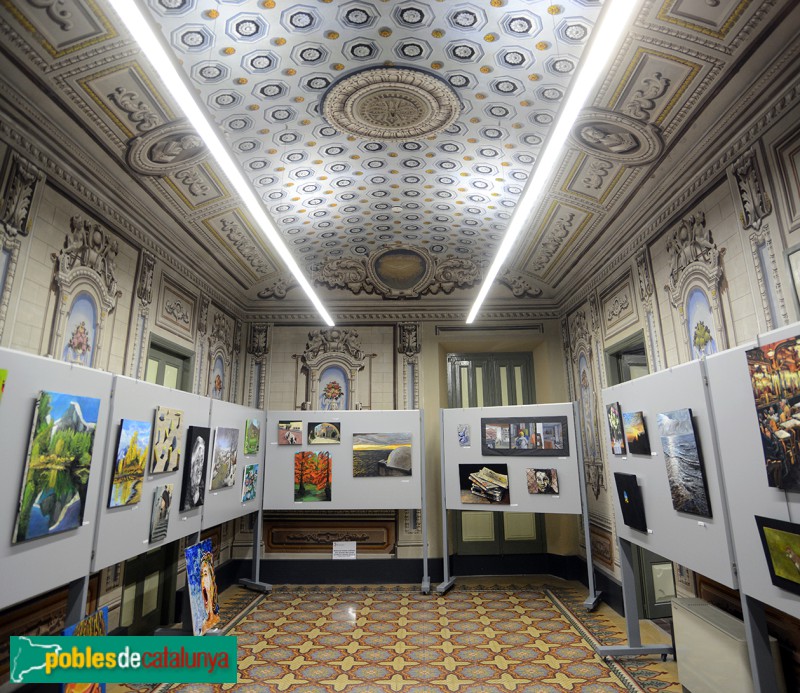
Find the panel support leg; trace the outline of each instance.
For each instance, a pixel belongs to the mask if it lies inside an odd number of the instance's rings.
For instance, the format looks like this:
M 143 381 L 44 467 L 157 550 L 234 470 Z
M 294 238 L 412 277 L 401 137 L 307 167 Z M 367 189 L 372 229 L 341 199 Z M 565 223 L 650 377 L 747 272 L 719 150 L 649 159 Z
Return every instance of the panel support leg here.
M 265 593 L 272 591 L 272 585 L 260 581 L 260 575 L 261 547 L 263 528 L 263 520 L 262 518 L 263 510 L 259 509 L 255 514 L 253 531 L 252 564 L 251 578 L 244 578 L 240 579 L 239 583 L 249 589 Z
M 65 621 L 66 626 L 74 625 L 84 618 L 86 614 L 86 607 L 88 599 L 88 583 L 89 579 L 88 575 L 71 581 L 68 586 L 67 607 L 67 611 Z
M 442 523 L 443 578 L 443 581 L 436 588 L 437 593 L 443 594 L 453 587 L 456 578 L 450 576 L 450 563 L 448 533 L 448 513 L 446 499 L 446 479 L 444 454 L 445 446 L 445 435 L 444 416 L 442 411 L 440 422 L 440 431 L 441 435 L 440 446 L 441 495 Z
M 778 686 L 774 662 L 770 646 L 766 618 L 763 606 L 759 601 L 741 592 L 741 600 L 752 679 L 755 693 L 770 693 L 781 690 Z

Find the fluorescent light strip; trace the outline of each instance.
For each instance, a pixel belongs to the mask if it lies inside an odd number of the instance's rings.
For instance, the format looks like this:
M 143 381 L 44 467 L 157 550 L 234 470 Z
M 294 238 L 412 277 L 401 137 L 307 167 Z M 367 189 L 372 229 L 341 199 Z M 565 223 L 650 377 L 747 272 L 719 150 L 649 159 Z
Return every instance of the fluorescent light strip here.
M 562 150 L 579 113 L 598 80 L 602 75 L 621 35 L 626 29 L 630 16 L 639 3 L 632 0 L 614 0 L 604 9 L 601 22 L 593 33 L 590 47 L 584 55 L 581 66 L 570 88 L 569 93 L 558 119 L 549 137 L 546 147 L 536 165 L 534 173 L 527 185 L 517 205 L 497 254 L 490 267 L 466 320 L 468 324 L 474 321 L 495 279 L 507 258 L 515 242 L 524 230 L 531 214 L 543 195 L 552 173 L 562 157 Z
M 197 131 L 215 160 L 227 177 L 257 225 L 298 282 L 326 324 L 331 327 L 335 324 L 289 251 L 262 205 L 218 134 L 217 130 L 200 107 L 149 23 L 137 6 L 135 0 L 108 0 L 158 74 L 172 96 L 175 103 L 179 104 L 188 120 Z

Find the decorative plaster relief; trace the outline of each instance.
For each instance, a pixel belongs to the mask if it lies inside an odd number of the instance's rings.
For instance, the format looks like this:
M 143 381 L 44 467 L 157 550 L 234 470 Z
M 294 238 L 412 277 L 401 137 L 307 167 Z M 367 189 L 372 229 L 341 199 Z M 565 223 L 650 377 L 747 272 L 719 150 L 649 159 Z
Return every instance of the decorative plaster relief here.
M 63 0 L 27 0 L 26 4 L 15 2 L 12 11 L 31 31 L 39 35 L 42 45 L 53 57 L 57 58 L 82 49 L 89 43 L 99 41 L 113 37 L 116 33 L 105 18 L 94 10 L 89 3 L 82 0 L 74 0 L 68 3 Z
M 237 210 L 233 210 L 217 216 L 204 219 L 203 224 L 223 242 L 228 244 L 230 248 L 236 251 L 248 268 L 252 270 L 254 279 L 258 276 L 264 276 L 276 273 L 277 269 L 269 259 L 266 251 L 256 239 L 255 233 Z
M 148 131 L 136 137 L 129 142 L 126 158 L 128 165 L 137 173 L 148 176 L 164 176 L 177 170 L 192 166 L 207 157 L 207 150 L 201 138 L 187 121 L 182 120 L 163 125 Z
M 17 235 L 27 236 L 31 229 L 35 215 L 35 208 L 42 193 L 45 176 L 35 166 L 20 156 L 16 152 L 12 152 L 7 161 L 5 181 L 5 188 L 2 195 L 2 206 L 0 206 L 0 228 L 10 237 Z
M 762 176 L 756 155 L 753 151 L 749 150 L 738 159 L 728 170 L 729 179 L 732 185 L 734 201 L 739 209 L 739 218 L 744 228 L 758 230 L 761 226 L 762 220 L 772 212 L 772 206 L 764 186 Z
M 420 323 L 415 322 L 413 323 L 399 323 L 397 335 L 398 337 L 397 352 L 405 356 L 410 359 L 420 353 L 421 349 L 421 344 L 419 340 Z
M 636 301 L 634 297 L 632 277 L 629 272 L 623 280 L 601 296 L 603 322 L 606 337 L 612 336 L 637 323 L 639 318 Z
M 166 275 L 162 275 L 159 305 L 159 309 L 156 315 L 156 324 L 187 340 L 194 340 L 194 321 L 197 308 L 197 297 L 168 279 Z
M 140 257 L 140 266 L 136 294 L 142 305 L 150 305 L 152 298 L 152 287 L 154 274 L 155 260 L 155 256 L 149 251 L 142 249 Z
M 262 358 L 269 352 L 268 345 L 268 335 L 269 325 L 266 323 L 252 323 L 250 326 L 250 334 L 247 349 L 247 353 L 251 355 L 258 360 Z
M 578 117 L 570 133 L 573 143 L 582 150 L 595 155 L 623 163 L 628 166 L 640 166 L 650 163 L 659 157 L 663 149 L 663 142 L 658 128 L 617 112 L 591 108 L 585 109 Z

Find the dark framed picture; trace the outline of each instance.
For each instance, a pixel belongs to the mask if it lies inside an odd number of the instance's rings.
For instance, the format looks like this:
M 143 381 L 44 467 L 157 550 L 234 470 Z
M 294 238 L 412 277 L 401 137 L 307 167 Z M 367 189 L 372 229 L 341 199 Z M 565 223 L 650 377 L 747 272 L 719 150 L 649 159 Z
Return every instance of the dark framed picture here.
M 615 472 L 614 475 L 623 521 L 626 525 L 638 531 L 647 532 L 647 525 L 642 495 L 637 476 L 633 474 Z
M 755 517 L 772 582 L 776 586 L 796 594 L 800 595 L 800 524 L 759 516 Z
M 625 455 L 625 441 L 624 437 L 621 411 L 619 403 L 613 402 L 606 406 L 609 431 L 612 453 L 615 455 Z
M 481 445 L 482 455 L 515 456 L 569 456 L 568 424 L 566 416 L 560 417 L 510 417 L 481 419 Z

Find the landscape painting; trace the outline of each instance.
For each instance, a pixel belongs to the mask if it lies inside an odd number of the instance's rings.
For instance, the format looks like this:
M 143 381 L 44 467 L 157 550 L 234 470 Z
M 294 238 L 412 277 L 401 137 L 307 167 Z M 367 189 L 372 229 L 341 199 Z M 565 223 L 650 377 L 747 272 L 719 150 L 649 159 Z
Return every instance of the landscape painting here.
M 180 511 L 187 511 L 203 505 L 204 501 L 208 454 L 209 456 L 211 430 L 206 427 L 189 426 L 187 434 L 187 449 L 189 453 L 188 461 L 184 466 L 183 482 L 181 490 Z
M 183 420 L 183 411 L 159 406 L 156 411 L 154 431 L 153 435 L 151 473 L 162 473 L 176 471 L 179 467 L 182 454 Z
M 331 500 L 331 460 L 330 453 L 326 451 L 304 451 L 295 453 L 294 462 L 294 502 L 323 502 Z
M 622 419 L 621 411 L 619 403 L 614 402 L 607 405 L 606 407 L 612 453 L 615 455 L 625 455 L 625 446 Z
M 247 502 L 255 499 L 257 494 L 258 466 L 257 464 L 250 464 L 245 466 L 243 475 L 242 502 Z
M 508 464 L 459 464 L 460 501 L 465 504 L 494 505 L 510 505 L 508 470 Z
M 511 456 L 569 456 L 569 448 L 567 424 L 567 417 L 542 417 L 481 419 L 481 451 L 484 456 L 494 455 Z
M 651 448 L 649 438 L 644 421 L 643 412 L 639 411 L 637 412 L 624 412 L 622 414 L 625 437 L 629 454 L 646 455 L 651 455 Z
M 213 460 L 211 474 L 210 491 L 233 486 L 235 482 L 238 448 L 239 429 L 220 427 L 216 429 L 214 445 Z
M 755 516 L 771 579 L 774 585 L 800 595 L 800 524 L 759 516 Z
M 673 507 L 677 511 L 711 518 L 712 513 L 708 496 L 708 490 L 704 467 L 693 424 L 691 409 L 687 408 L 658 414 L 658 426 L 667 469 Z
M 528 492 L 531 494 L 548 494 L 559 495 L 558 477 L 557 470 L 553 468 L 545 469 L 534 469 L 526 469 L 526 477 Z
M 203 635 L 207 631 L 215 626 L 219 621 L 219 611 L 218 596 L 213 563 L 212 542 L 210 538 L 185 549 L 186 577 L 189 595 L 193 630 L 195 636 Z
M 77 528 L 82 524 L 100 404 L 100 399 L 42 390 L 36 400 L 16 520 L 12 536 L 12 544 Z
M 255 454 L 259 451 L 260 443 L 260 423 L 258 419 L 246 419 L 245 423 L 244 446 L 244 455 L 250 455 Z
M 170 483 L 157 486 L 154 493 L 149 539 L 150 543 L 154 543 L 162 540 L 166 538 L 168 531 L 169 516 L 173 497 L 174 484 Z
M 278 426 L 278 445 L 302 445 L 303 439 L 303 421 L 279 421 Z
M 362 477 L 411 476 L 412 472 L 412 433 L 353 433 L 353 477 Z
M 142 487 L 148 458 L 152 424 L 148 422 L 136 421 L 128 419 L 123 419 L 120 424 L 119 434 L 115 458 L 111 489 L 108 506 L 110 508 L 136 504 L 141 500 Z
M 339 444 L 341 439 L 340 422 L 309 422 L 308 427 L 308 444 Z

